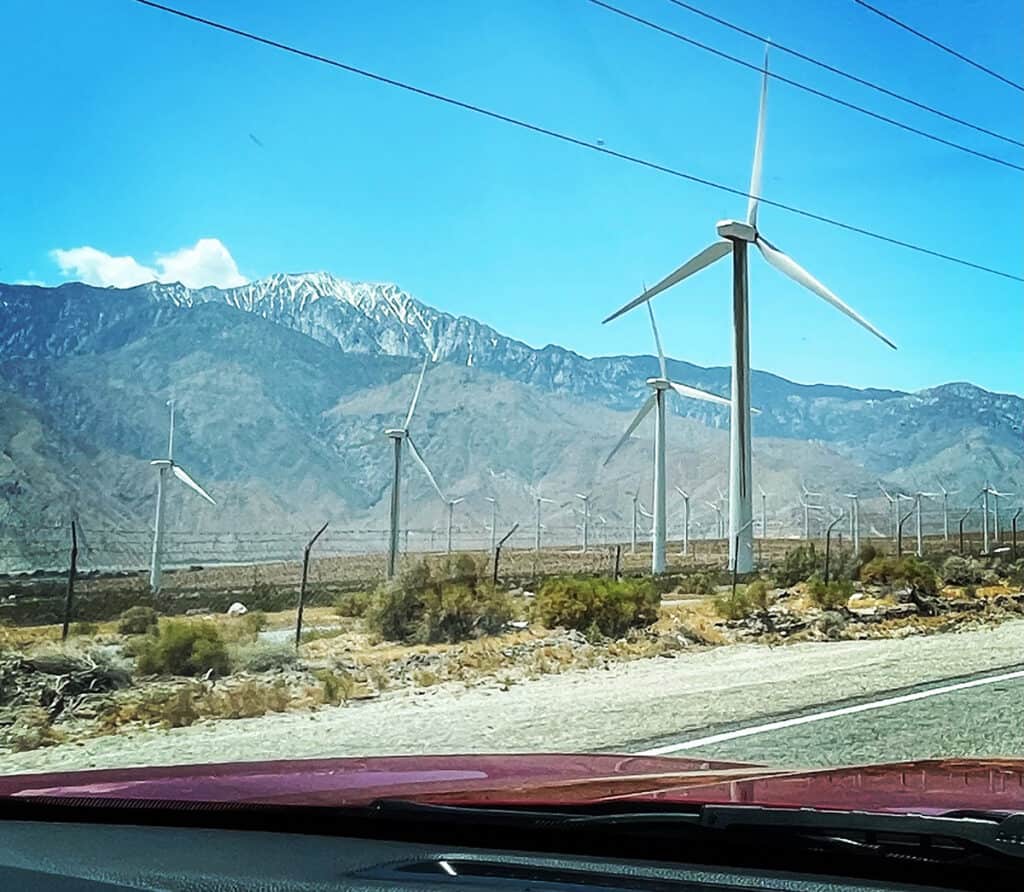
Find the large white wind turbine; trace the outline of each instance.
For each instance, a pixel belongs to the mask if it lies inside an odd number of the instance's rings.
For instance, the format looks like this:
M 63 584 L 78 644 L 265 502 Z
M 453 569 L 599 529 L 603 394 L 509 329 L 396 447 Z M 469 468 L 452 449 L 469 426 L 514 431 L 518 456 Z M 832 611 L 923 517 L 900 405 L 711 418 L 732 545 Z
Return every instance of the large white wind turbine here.
M 652 308 L 648 303 L 649 316 L 659 361 L 660 377 L 647 379 L 646 383 L 652 392 L 603 463 L 608 463 L 653 408 L 655 412 L 654 473 L 653 507 L 654 519 L 652 557 L 652 572 L 656 574 L 664 573 L 667 529 L 666 494 L 666 429 L 667 419 L 666 392 L 671 390 L 682 396 L 724 405 L 731 404 L 725 398 L 670 380 L 667 374 L 667 365 Z
M 537 492 L 534 497 L 536 513 L 535 534 L 535 552 L 539 554 L 541 547 L 541 533 L 543 526 L 541 519 L 542 504 L 547 503 L 553 504 L 554 500 L 540 496 Z
M 576 498 L 580 499 L 583 504 L 583 508 L 581 512 L 582 518 L 582 553 L 588 552 L 589 542 L 590 501 L 590 493 L 576 493 Z
M 402 427 L 385 430 L 385 435 L 393 441 L 393 472 L 391 493 L 390 516 L 389 545 L 387 567 L 387 578 L 393 578 L 396 572 L 399 549 L 400 511 L 400 490 L 403 442 L 406 442 L 413 457 L 423 470 L 432 486 L 444 503 L 449 501 L 439 487 L 434 476 L 420 454 L 409 432 L 409 427 L 420 395 L 425 374 L 430 358 L 426 356 Z M 451 526 L 449 522 L 449 552 L 451 545 Z
M 610 321 L 731 253 L 733 264 L 733 349 L 730 436 L 730 495 L 729 528 L 730 564 L 741 573 L 753 570 L 752 491 L 747 250 L 749 244 L 754 244 L 768 263 L 864 327 L 895 349 L 891 341 L 791 258 L 767 241 L 759 231 L 757 217 L 761 189 L 767 90 L 767 56 L 766 52 L 746 221 L 724 220 L 717 224 L 718 239 L 655 285 L 605 319 Z
M 174 399 L 166 401 L 170 409 L 168 449 L 168 458 L 151 461 L 151 465 L 158 469 L 157 493 L 153 543 L 150 573 L 150 587 L 152 592 L 159 591 L 161 582 L 163 534 L 165 506 L 165 493 L 168 472 L 172 473 L 175 477 L 211 504 L 216 504 L 214 500 L 173 458 L 174 424 L 175 417 Z
M 1012 497 L 1015 493 L 1005 492 L 1001 492 L 990 486 L 988 486 L 989 492 L 993 497 L 993 526 L 994 542 L 998 544 L 1000 540 L 999 505 L 999 499 L 1002 497 Z
M 915 504 L 916 555 L 923 558 L 922 508 L 922 500 L 925 498 L 931 499 L 936 498 L 939 494 L 919 491 L 914 494 Z

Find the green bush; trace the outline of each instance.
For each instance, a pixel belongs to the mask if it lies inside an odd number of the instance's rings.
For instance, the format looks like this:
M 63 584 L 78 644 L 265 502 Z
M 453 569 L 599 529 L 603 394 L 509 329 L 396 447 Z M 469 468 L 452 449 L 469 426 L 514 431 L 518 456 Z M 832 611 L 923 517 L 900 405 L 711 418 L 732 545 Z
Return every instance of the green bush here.
M 171 620 L 159 626 L 157 634 L 145 640 L 138 649 L 136 668 L 138 673 L 143 675 L 158 674 L 186 676 L 196 676 L 211 672 L 215 675 L 228 674 L 229 662 L 226 646 L 216 626 L 212 622 Z
M 714 578 L 711 574 L 704 572 L 699 572 L 691 575 L 686 583 L 683 584 L 687 592 L 699 595 L 713 595 L 717 590 Z
M 982 574 L 981 567 L 972 560 L 956 555 L 947 558 L 942 566 L 941 575 L 946 584 L 962 586 L 979 584 L 982 580 Z
M 786 554 L 781 564 L 775 565 L 772 569 L 772 574 L 777 585 L 781 587 L 791 586 L 808 579 L 820 569 L 821 561 L 812 542 L 789 550 Z
M 831 580 L 827 585 L 820 576 L 815 573 L 808 582 L 808 593 L 815 604 L 825 610 L 834 610 L 840 607 L 844 607 L 853 593 L 853 584 L 848 580 Z
M 152 607 L 144 606 L 136 606 L 130 608 L 122 613 L 119 620 L 118 632 L 123 635 L 134 635 L 147 634 L 158 626 L 158 614 Z
M 501 631 L 512 615 L 510 598 L 479 582 L 475 564 L 468 555 L 459 555 L 455 560 L 441 567 L 436 575 L 425 562 L 416 563 L 397 579 L 378 588 L 366 607 L 366 622 L 369 629 L 387 640 L 410 641 L 423 643 L 446 642 L 451 643 Z
M 735 594 L 731 592 L 716 597 L 714 601 L 715 611 L 723 618 L 729 620 L 742 620 L 759 611 L 743 588 L 737 588 Z
M 534 611 L 539 622 L 550 628 L 561 626 L 591 633 L 595 630 L 608 637 L 620 637 L 630 628 L 650 625 L 657 620 L 661 597 L 650 581 L 642 579 L 624 579 L 617 581 L 604 578 L 574 577 L 555 577 L 544 582 L 535 596 Z
M 876 546 L 869 542 L 865 542 L 860 547 L 858 554 L 858 564 L 862 566 L 869 563 L 880 555 Z
M 886 585 L 902 583 L 920 592 L 927 594 L 935 594 L 938 589 L 938 581 L 934 569 L 927 563 L 912 555 L 899 559 L 892 557 L 877 557 L 860 569 L 860 579 L 867 583 Z
M 71 625 L 69 629 L 69 634 L 73 636 L 92 636 L 96 635 L 99 629 L 96 623 L 89 621 L 79 621 Z
M 258 636 L 259 632 L 265 629 L 267 624 L 266 614 L 261 610 L 250 610 L 240 618 L 240 624 L 248 636 L 255 640 Z
M 745 597 L 759 610 L 765 610 L 771 604 L 771 597 L 769 587 L 766 581 L 762 579 L 756 579 L 746 586 L 744 590 Z
M 366 615 L 371 599 L 369 594 L 365 592 L 347 592 L 338 595 L 334 602 L 335 614 L 344 617 L 362 617 Z

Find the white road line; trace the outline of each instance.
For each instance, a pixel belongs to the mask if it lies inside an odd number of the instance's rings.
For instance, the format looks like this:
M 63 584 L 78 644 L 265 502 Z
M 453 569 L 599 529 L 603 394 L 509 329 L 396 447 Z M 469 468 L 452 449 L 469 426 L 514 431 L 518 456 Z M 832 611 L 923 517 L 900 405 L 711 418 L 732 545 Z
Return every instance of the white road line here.
M 727 741 L 839 717 L 885 708 L 990 684 L 1024 678 L 1024 669 L 1012 672 L 995 675 L 870 702 L 772 722 L 649 749 L 635 754 L 639 756 L 656 756 L 703 747 Z

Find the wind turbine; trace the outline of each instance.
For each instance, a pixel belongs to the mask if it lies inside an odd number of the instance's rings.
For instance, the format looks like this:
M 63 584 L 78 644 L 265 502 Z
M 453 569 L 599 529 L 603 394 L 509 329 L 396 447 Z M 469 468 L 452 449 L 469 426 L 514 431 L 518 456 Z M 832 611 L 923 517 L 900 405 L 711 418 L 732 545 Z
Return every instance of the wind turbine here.
M 859 527 L 859 498 L 858 494 L 852 493 L 848 493 L 844 496 L 850 500 L 850 536 L 854 553 L 859 553 L 860 548 Z
M 923 557 L 922 517 L 922 498 L 935 498 L 939 494 L 919 491 L 914 494 L 916 517 L 915 515 L 916 537 L 916 553 L 918 557 Z
M 753 570 L 752 501 L 749 341 L 747 254 L 749 245 L 754 244 L 769 264 L 849 317 L 895 349 L 895 344 L 792 259 L 765 239 L 759 230 L 757 218 L 761 188 L 767 93 L 767 54 L 766 50 L 746 221 L 724 220 L 717 224 L 718 239 L 659 282 L 604 320 L 609 321 L 637 306 L 731 253 L 733 265 L 733 349 L 730 436 L 730 503 L 729 526 L 730 563 L 739 573 Z
M 993 498 L 993 506 L 994 512 L 993 516 L 994 526 L 993 530 L 994 536 L 994 541 L 997 545 L 1000 541 L 999 506 L 999 499 L 1002 497 L 1011 497 L 1015 494 L 1007 492 L 1001 492 L 990 486 L 989 491 Z
M 803 536 L 804 540 L 810 540 L 810 519 L 809 514 L 810 510 L 823 510 L 823 506 L 812 504 L 807 502 L 805 496 L 810 495 L 822 495 L 819 493 L 810 493 L 803 487 L 803 491 L 799 498 L 799 502 L 803 509 Z
M 453 548 L 453 525 L 454 507 L 458 504 L 464 501 L 463 497 L 452 499 L 446 499 L 439 489 L 438 492 L 440 496 L 447 506 L 447 534 L 446 553 L 451 555 Z
M 949 538 L 948 515 L 948 500 L 949 496 L 958 494 L 960 490 L 950 491 L 945 488 L 940 480 L 938 484 L 942 495 L 943 517 L 943 533 L 944 541 L 948 542 Z
M 419 397 L 430 356 L 425 359 L 402 427 L 385 430 L 385 435 L 393 441 L 393 471 L 391 493 L 389 543 L 387 566 L 387 578 L 393 578 L 396 572 L 399 549 L 400 523 L 400 490 L 403 442 L 407 442 L 410 453 L 423 470 L 429 481 L 443 502 L 448 501 L 440 489 L 432 473 L 419 452 L 409 432 L 409 428 Z M 450 525 L 449 527 L 449 552 L 450 550 Z
M 539 493 L 534 495 L 536 514 L 535 537 L 535 552 L 539 553 L 541 546 L 541 531 L 543 527 L 541 520 L 542 503 L 554 503 L 553 499 L 542 497 Z
M 674 486 L 676 490 L 683 499 L 684 506 L 683 550 L 682 555 L 688 555 L 689 549 L 690 513 L 690 498 L 688 493 L 678 486 Z
M 723 519 L 721 507 L 717 503 L 710 501 L 706 501 L 706 504 L 716 512 L 716 538 L 722 538 L 723 530 Z
M 631 554 L 635 554 L 637 545 L 637 522 L 639 491 L 631 491 L 626 494 L 631 496 L 632 507 L 631 538 Z
M 583 503 L 582 518 L 582 553 L 588 552 L 589 538 L 590 502 L 590 494 L 576 493 L 576 498 L 580 499 Z
M 762 539 L 767 539 L 767 516 L 766 503 L 768 495 L 760 484 L 758 487 L 761 498 L 761 535 Z
M 605 460 L 605 466 L 630 437 L 635 429 L 651 411 L 655 408 L 654 476 L 653 505 L 654 521 L 652 553 L 652 572 L 656 574 L 664 573 L 667 530 L 666 495 L 666 392 L 670 390 L 682 396 L 728 406 L 730 401 L 722 397 L 668 379 L 666 361 L 652 308 L 648 302 L 649 317 L 659 360 L 660 377 L 647 379 L 646 383 L 652 392 Z
M 166 402 L 170 408 L 168 449 L 167 459 L 151 460 L 151 466 L 158 468 L 156 508 L 154 526 L 154 532 L 150 574 L 150 587 L 152 592 L 159 592 L 161 581 L 165 502 L 164 498 L 168 472 L 172 473 L 175 477 L 211 504 L 216 504 L 214 500 L 183 468 L 174 461 L 173 456 L 175 401 L 171 399 Z
M 497 544 L 496 528 L 497 514 L 497 499 L 494 497 L 485 497 L 485 500 L 491 503 L 491 524 L 490 551 L 492 554 L 495 552 Z

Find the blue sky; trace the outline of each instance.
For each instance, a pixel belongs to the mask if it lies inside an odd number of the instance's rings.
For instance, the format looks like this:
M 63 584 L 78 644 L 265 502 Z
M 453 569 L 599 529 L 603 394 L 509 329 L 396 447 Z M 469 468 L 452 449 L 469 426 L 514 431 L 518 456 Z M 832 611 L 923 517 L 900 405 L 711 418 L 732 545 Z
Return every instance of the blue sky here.
M 255 278 L 279 271 L 326 270 L 351 280 L 394 281 L 424 301 L 453 313 L 471 315 L 537 347 L 554 342 L 588 355 L 652 351 L 643 313 L 601 327 L 598 320 L 712 240 L 717 219 L 744 215 L 745 201 L 521 131 L 172 18 L 126 0 L 6 0 L 0 76 L 6 85 L 0 163 L 4 216 L 0 280 L 63 281 L 52 251 L 89 247 L 171 275 L 203 252 L 173 255 L 203 239 L 219 239 L 231 256 L 213 256 L 213 269 Z M 287 4 L 179 0 L 185 9 L 736 187 L 748 187 L 759 76 L 577 0 L 413 2 L 409 0 L 300 0 Z M 1000 391 L 1024 393 L 1024 285 L 914 254 L 764 206 L 760 229 L 900 345 L 897 354 L 751 255 L 752 364 L 799 381 L 915 389 L 959 379 Z M 769 88 L 763 195 L 1020 274 L 1024 241 L 1024 176 L 865 118 L 775 82 Z M 1024 96 L 844 0 L 693 0 L 711 12 L 995 130 L 1024 140 Z M 1015 0 L 943 3 L 885 0 L 883 8 L 1020 80 L 1024 8 Z M 657 299 L 655 306 L 669 354 L 704 365 L 728 364 L 731 338 L 728 263 L 721 263 Z M 1024 151 L 904 106 L 775 52 L 774 70 L 1020 164 Z M 762 46 L 661 0 L 612 0 L 624 8 L 758 63 Z

